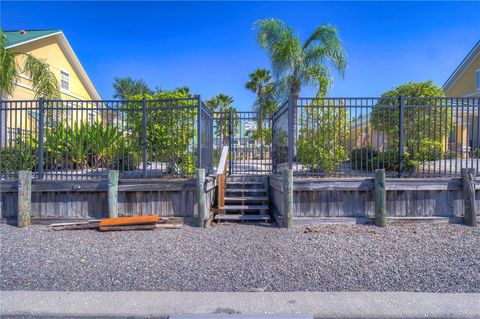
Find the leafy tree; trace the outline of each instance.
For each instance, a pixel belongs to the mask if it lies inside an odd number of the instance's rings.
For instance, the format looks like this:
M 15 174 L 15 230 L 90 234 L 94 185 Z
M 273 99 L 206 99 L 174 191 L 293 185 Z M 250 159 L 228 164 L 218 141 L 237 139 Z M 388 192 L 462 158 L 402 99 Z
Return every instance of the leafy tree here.
M 130 123 L 129 129 L 136 145 L 141 145 L 142 141 L 142 98 L 146 99 L 147 116 L 146 145 L 148 152 L 148 161 L 153 162 L 161 162 L 157 165 L 163 165 L 166 163 L 168 171 L 178 173 L 182 175 L 192 174 L 196 166 L 197 151 L 193 147 L 196 135 L 195 125 L 197 118 L 197 102 L 194 96 L 181 91 L 173 91 L 165 90 L 150 95 L 146 94 L 141 94 L 125 97 L 130 101 L 139 101 L 137 102 L 129 102 L 127 106 L 127 122 Z
M 408 82 L 384 93 L 372 111 L 371 118 L 372 127 L 380 132 L 384 132 L 388 139 L 388 143 L 392 149 L 398 149 L 399 141 L 399 121 L 398 100 L 399 96 L 407 96 L 404 114 L 404 127 L 405 145 L 404 153 L 406 160 L 415 161 L 433 160 L 442 158 L 445 145 L 447 138 L 451 132 L 451 115 L 452 110 L 446 107 L 434 107 L 441 105 L 441 100 L 437 98 L 445 96 L 443 90 L 431 81 L 423 82 Z M 398 106 L 393 109 L 387 106 Z M 413 162 L 411 166 L 416 166 Z
M 50 70 L 49 66 L 44 59 L 39 59 L 28 53 L 17 52 L 6 48 L 5 36 L 2 30 L 0 28 L 0 96 L 9 95 L 13 93 L 15 87 L 15 83 L 18 79 L 18 74 L 22 73 L 31 79 L 31 84 L 35 92 L 35 98 L 43 97 L 50 99 L 56 99 L 60 97 L 58 81 L 55 76 Z
M 130 77 L 122 77 L 124 78 L 115 77 L 113 85 L 114 91 L 113 97 L 116 99 L 127 100 L 128 96 L 140 95 L 142 94 L 151 95 L 155 93 L 148 86 L 144 80 L 140 79 L 134 79 Z

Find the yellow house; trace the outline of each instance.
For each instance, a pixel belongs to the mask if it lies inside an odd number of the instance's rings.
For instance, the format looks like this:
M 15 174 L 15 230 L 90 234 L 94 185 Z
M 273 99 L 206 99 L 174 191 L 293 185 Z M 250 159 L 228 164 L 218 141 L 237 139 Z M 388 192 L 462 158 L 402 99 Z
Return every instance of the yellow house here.
M 448 97 L 480 97 L 480 41 L 479 41 L 450 76 L 443 86 L 445 93 Z
M 82 114 L 86 111 L 75 112 L 76 106 L 81 104 L 74 103 L 78 100 L 100 100 L 101 98 L 66 38 L 61 30 L 19 30 L 15 31 L 4 31 L 6 48 L 20 54 L 16 55 L 17 63 L 22 69 L 24 61 L 24 54 L 29 54 L 46 62 L 57 79 L 59 84 L 61 100 L 68 100 L 73 102 L 62 104 L 62 107 L 72 107 L 66 113 L 67 120 L 72 121 L 79 118 L 97 116 L 97 114 Z M 3 96 L 2 100 L 12 101 L 5 103 L 7 111 L 1 112 L 0 133 L 8 135 L 1 138 L 0 146 L 5 146 L 5 142 L 11 140 L 17 132 L 23 131 L 25 133 L 36 130 L 36 124 L 38 117 L 37 102 L 28 102 L 36 99 L 36 93 L 32 86 L 31 81 L 25 74 L 19 73 L 13 93 L 9 96 Z M 30 110 L 23 110 L 30 107 Z M 13 109 L 8 112 L 8 108 Z
M 467 55 L 447 80 L 443 86 L 444 91 L 447 97 L 480 98 L 480 40 Z M 462 150 L 462 153 L 469 153 L 479 147 L 479 142 L 478 125 L 479 121 L 478 116 L 478 109 L 474 108 L 465 116 L 466 111 L 460 111 L 454 110 L 454 114 L 456 118 L 457 128 L 456 136 L 452 138 L 454 149 L 456 144 L 457 151 Z M 463 113 L 463 117 L 459 115 Z

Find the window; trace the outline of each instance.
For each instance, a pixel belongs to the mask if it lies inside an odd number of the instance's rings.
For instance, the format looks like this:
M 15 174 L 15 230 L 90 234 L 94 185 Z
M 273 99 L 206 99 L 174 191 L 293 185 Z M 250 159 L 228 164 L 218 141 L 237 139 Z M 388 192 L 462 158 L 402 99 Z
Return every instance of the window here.
M 63 71 L 61 71 L 61 89 L 64 91 L 69 91 L 69 74 L 67 72 Z
M 476 89 L 479 90 L 480 90 L 480 69 L 476 70 Z

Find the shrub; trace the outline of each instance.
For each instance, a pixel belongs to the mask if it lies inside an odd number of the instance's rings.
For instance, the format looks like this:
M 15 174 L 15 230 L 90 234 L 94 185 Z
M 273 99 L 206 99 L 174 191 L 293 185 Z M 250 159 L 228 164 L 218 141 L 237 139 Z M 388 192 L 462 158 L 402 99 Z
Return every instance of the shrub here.
M 420 142 L 414 142 L 419 145 L 411 148 L 417 151 L 413 154 L 413 159 L 417 161 L 431 161 L 443 159 L 445 154 L 444 151 L 444 146 L 442 142 L 438 141 L 429 138 L 425 138 L 420 140 Z M 414 143 L 410 143 L 413 144 L 414 146 Z
M 36 149 L 28 147 L 23 147 L 17 144 L 18 145 L 14 145 L 0 148 L 0 171 L 3 173 L 12 172 L 20 170 L 25 170 L 29 171 L 34 169 L 38 161 L 38 157 L 36 153 Z

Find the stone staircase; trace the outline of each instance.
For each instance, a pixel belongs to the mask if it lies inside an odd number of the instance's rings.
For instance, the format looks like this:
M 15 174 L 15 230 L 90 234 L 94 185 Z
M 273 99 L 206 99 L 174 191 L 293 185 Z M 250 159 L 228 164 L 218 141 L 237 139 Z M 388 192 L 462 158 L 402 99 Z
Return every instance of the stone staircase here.
M 225 201 L 225 205 L 219 208 L 219 213 L 214 217 L 218 221 L 270 221 L 269 208 L 269 201 L 266 177 L 260 176 L 238 176 L 233 175 L 227 177 L 224 201 Z

